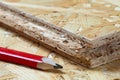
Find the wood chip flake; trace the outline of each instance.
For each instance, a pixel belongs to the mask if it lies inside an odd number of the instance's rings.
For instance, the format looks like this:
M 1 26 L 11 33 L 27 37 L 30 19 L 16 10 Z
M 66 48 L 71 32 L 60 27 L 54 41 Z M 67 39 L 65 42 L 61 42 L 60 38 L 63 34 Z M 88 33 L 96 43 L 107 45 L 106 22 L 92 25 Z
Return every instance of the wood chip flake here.
M 0 76 L 0 80 L 7 80 L 16 78 L 16 75 L 14 74 L 8 74 L 6 75 Z

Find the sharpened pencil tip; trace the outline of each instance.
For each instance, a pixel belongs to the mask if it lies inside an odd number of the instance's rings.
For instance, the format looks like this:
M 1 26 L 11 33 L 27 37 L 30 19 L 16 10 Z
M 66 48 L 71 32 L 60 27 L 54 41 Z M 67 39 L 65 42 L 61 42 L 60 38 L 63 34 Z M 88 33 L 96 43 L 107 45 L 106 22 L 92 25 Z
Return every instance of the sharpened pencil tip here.
M 56 69 L 62 69 L 64 67 L 56 63 L 57 64 L 53 67 Z

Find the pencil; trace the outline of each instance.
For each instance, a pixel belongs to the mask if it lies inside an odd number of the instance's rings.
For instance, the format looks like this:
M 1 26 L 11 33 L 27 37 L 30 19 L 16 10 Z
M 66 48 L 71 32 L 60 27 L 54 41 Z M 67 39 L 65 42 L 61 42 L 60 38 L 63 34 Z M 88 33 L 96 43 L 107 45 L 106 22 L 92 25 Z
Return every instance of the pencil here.
M 53 69 L 59 69 L 63 68 L 63 67 L 55 62 L 51 59 L 43 56 L 40 56 L 28 53 L 14 50 L 1 47 L 0 48 L 0 60 L 13 63 L 22 65 L 30 67 L 44 70 Z

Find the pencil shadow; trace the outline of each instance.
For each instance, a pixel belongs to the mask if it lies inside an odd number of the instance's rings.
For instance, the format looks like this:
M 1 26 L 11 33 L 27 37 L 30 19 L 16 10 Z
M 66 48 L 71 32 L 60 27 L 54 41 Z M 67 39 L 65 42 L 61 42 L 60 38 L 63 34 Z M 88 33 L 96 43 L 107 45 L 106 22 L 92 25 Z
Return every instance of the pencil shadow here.
M 42 71 L 53 73 L 65 74 L 66 73 L 61 70 L 58 70 L 52 69 L 50 70 L 44 70 Z
M 66 73 L 61 70 L 63 69 L 46 69 L 46 70 L 34 68 L 24 66 L 24 67 L 32 69 L 41 71 L 49 73 L 55 73 L 64 74 Z M 22 66 L 21 64 L 20 66 Z

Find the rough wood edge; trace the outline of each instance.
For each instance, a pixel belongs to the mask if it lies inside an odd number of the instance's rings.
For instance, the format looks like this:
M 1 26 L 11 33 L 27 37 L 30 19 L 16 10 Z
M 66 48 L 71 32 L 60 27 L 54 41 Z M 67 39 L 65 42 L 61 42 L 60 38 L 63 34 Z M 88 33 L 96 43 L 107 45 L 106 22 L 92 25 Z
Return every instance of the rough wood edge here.
M 79 37 L 72 33 L 70 33 L 70 32 L 55 26 L 52 24 L 46 22 L 31 15 L 27 14 L 26 13 L 13 8 L 13 7 L 5 5 L 6 4 L 0 3 L 0 5 L 1 7 L 9 10 L 13 12 L 17 13 L 17 15 L 21 15 L 22 16 L 19 16 L 23 18 L 23 16 L 25 20 L 26 19 L 31 22 L 38 25 L 42 25 L 41 24 L 45 27 L 50 28 L 50 30 L 55 31 L 57 33 L 59 33 L 59 31 L 62 33 L 69 35 L 68 37 L 71 39 L 72 38 L 79 40 L 84 43 L 89 47 L 86 48 L 82 50 L 84 51 L 87 51 L 88 53 L 88 48 L 89 48 L 90 49 L 94 47 L 92 46 L 93 47 L 89 46 L 88 45 L 90 45 L 94 44 L 93 45 L 95 44 L 91 43 L 92 42 L 82 37 Z M 47 43 L 43 42 L 39 40 L 36 40 L 35 38 L 31 37 L 32 38 L 33 38 L 32 40 L 38 41 L 39 43 L 48 48 L 52 50 L 65 56 L 65 57 L 72 58 L 70 59 L 87 67 L 93 66 L 90 64 L 93 63 L 88 60 L 90 59 L 89 56 L 86 56 L 86 54 L 78 54 L 77 52 L 77 55 L 70 55 L 63 50 L 60 49 L 56 47 L 51 46 Z M 111 38 L 111 35 L 109 36 L 104 37 L 103 42 L 104 44 L 104 41 L 106 45 L 108 42 L 107 43 L 105 39 L 105 42 L 104 39 L 108 38 L 112 39 Z M 117 36 L 116 39 L 111 40 L 110 42 L 113 41 L 112 42 L 116 41 L 117 38 Z M 22 33 L 23 32 L 18 30 L 18 33 Z M 12 25 L 5 23 L 6 24 L 10 26 Z M 97 47 L 102 46 L 100 45 L 98 46 L 97 44 Z M 30 35 L 26 35 L 28 36 L 30 37 Z M 17 31 L 16 28 L 15 30 Z M 16 26 L 18 26 L 17 24 Z M 24 32 L 23 34 L 25 34 Z M 116 33 L 114 34 L 116 35 Z M 74 60 L 73 58 L 74 56 Z M 93 56 L 92 58 L 94 58 Z M 44 26 L 45 25 L 47 26 Z M 119 38 L 119 35 L 118 36 Z

